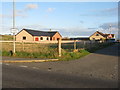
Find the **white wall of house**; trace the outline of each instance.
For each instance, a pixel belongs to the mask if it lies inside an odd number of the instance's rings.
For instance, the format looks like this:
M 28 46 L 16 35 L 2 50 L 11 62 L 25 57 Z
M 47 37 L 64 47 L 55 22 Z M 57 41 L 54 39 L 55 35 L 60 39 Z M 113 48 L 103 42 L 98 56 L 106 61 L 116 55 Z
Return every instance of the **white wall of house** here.
M 38 36 L 34 36 L 34 42 L 36 37 L 37 39 L 38 37 L 38 41 L 44 41 L 50 41 L 50 37 L 46 36 Z M 44 39 L 42 40 L 41 39 L 41 37 Z M 48 40 L 47 39 L 48 37 Z

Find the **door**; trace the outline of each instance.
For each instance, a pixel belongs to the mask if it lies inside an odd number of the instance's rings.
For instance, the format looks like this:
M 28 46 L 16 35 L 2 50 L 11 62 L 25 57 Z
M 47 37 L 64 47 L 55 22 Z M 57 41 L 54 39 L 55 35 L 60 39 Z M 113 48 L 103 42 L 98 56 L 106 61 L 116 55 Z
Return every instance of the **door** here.
M 37 37 L 36 36 L 35 41 L 39 41 L 39 38 Z

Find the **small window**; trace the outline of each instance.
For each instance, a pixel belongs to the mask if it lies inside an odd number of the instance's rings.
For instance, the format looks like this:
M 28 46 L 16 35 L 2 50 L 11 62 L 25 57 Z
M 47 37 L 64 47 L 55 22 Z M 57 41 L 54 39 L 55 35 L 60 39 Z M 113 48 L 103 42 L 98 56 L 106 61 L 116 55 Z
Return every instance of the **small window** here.
M 92 39 L 95 40 L 95 38 Z
M 99 36 L 99 34 L 96 34 L 96 36 Z
M 48 40 L 49 40 L 48 36 L 47 39 Z
M 58 41 L 60 38 L 57 38 Z
M 27 37 L 23 36 L 23 40 L 26 40 L 26 38 Z
M 41 37 L 40 40 L 43 40 L 43 37 Z
M 50 37 L 50 40 L 52 40 L 52 37 Z

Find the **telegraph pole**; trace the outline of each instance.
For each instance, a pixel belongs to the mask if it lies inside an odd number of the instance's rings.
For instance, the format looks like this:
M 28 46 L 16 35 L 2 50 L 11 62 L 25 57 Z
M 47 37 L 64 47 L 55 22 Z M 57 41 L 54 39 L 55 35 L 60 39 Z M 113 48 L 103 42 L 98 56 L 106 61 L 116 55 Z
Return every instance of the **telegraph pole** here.
M 111 24 L 109 27 L 110 33 L 111 35 Z
M 15 4 L 14 0 L 13 1 L 13 29 L 15 29 Z M 13 41 L 14 39 L 13 44 L 13 53 L 15 53 L 15 32 L 13 32 Z
M 13 34 L 13 51 L 14 55 L 16 51 L 15 42 L 15 34 L 17 31 L 17 29 L 15 27 L 15 0 L 13 0 L 13 25 L 11 29 L 11 31 Z

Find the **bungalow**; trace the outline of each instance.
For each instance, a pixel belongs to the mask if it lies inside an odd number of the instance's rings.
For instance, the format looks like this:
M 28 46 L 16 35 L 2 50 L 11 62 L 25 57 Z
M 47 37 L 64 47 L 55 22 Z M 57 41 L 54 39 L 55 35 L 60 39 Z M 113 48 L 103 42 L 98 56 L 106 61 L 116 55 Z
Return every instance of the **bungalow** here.
M 115 39 L 115 35 L 113 34 L 104 34 L 101 32 L 97 31 L 89 37 L 91 41 L 92 40 L 102 40 L 111 39 Z
M 23 29 L 18 33 L 16 35 L 16 41 L 49 41 L 61 39 L 62 37 L 59 32 L 55 31 L 42 31 L 27 29 Z

